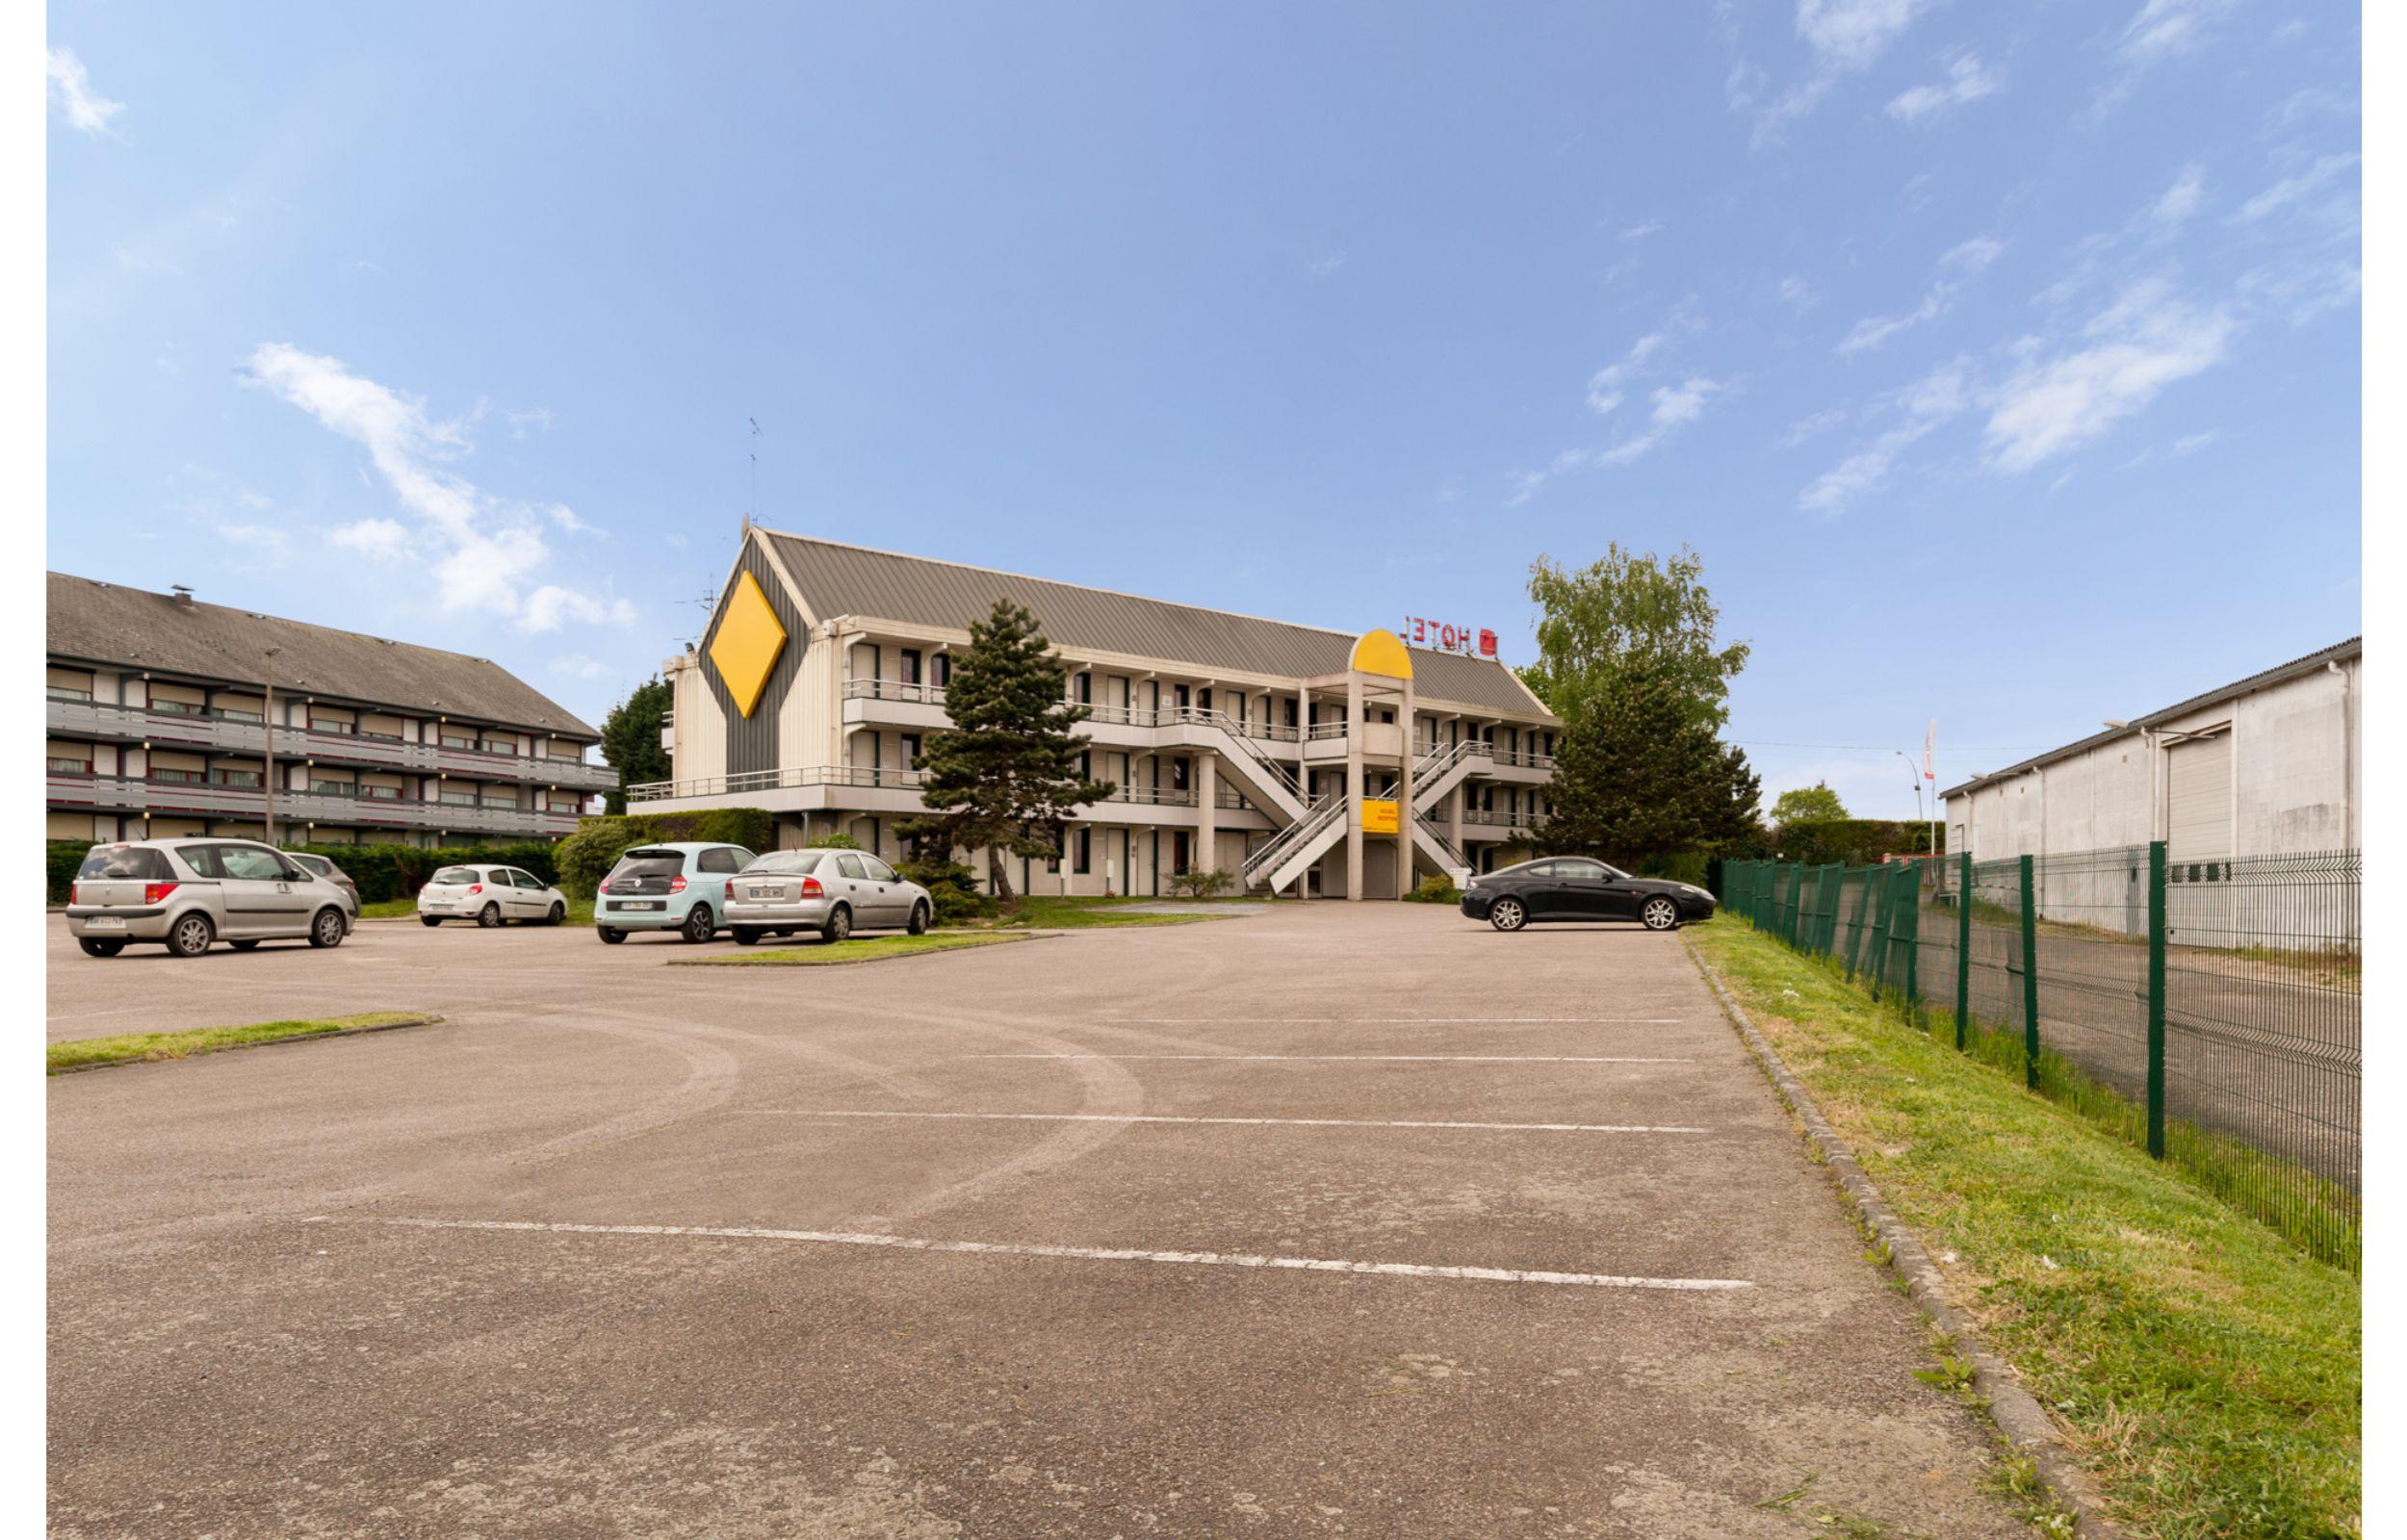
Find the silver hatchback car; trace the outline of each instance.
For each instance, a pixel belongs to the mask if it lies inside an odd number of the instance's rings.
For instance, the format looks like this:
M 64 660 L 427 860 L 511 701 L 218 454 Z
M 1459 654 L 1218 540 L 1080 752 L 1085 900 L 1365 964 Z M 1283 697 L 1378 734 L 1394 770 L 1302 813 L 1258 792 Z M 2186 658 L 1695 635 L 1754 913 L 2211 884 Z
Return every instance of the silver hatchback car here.
M 757 858 L 728 884 L 724 918 L 738 945 L 754 945 L 764 936 L 786 936 L 809 929 L 829 941 L 842 941 L 857 930 L 898 929 L 913 935 L 924 934 L 932 921 L 933 902 L 927 889 L 904 879 L 879 858 L 866 852 L 829 847 L 770 853 Z
M 239 839 L 195 837 L 106 844 L 91 848 L 71 886 L 66 912 L 68 930 L 88 955 L 108 959 L 134 942 L 164 944 L 174 956 L 197 958 L 221 939 L 239 951 L 249 951 L 265 939 L 304 938 L 317 949 L 339 946 L 352 929 L 348 895 L 330 882 L 316 877 L 285 853 L 264 844 Z

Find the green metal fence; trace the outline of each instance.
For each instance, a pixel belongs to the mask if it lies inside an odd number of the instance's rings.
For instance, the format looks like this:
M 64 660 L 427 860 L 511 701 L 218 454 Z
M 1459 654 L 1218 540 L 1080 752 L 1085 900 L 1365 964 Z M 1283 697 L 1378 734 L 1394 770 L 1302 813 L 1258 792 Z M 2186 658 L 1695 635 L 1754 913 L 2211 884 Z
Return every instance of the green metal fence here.
M 2313 1255 L 2356 1270 L 2361 1267 L 2361 992 L 2360 857 L 2356 851 L 2176 863 L 2161 844 L 1978 862 L 1961 856 L 1864 867 L 1731 860 L 1722 867 L 1723 909 L 1803 952 L 1824 958 L 1932 1031 L 2189 1171 L 2227 1200 L 2281 1230 Z

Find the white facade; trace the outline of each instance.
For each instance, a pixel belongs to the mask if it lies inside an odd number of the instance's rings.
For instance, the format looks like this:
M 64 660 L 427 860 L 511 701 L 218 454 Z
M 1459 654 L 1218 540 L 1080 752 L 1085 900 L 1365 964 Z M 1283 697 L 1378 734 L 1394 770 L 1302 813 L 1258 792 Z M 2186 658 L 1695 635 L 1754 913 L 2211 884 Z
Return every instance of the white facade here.
M 1977 861 L 2137 846 L 2162 838 L 2174 863 L 2354 850 L 2360 846 L 2362 788 L 2362 642 L 2353 640 L 1943 793 L 1950 853 L 1969 851 Z

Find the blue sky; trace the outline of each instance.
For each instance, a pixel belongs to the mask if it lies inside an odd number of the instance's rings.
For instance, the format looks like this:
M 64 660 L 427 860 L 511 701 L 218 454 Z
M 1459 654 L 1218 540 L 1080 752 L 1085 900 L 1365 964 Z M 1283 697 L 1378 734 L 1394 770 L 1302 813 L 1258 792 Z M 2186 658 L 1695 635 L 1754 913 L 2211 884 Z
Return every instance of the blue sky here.
M 177 7 L 113 3 L 50 8 L 48 563 L 54 568 L 490 654 L 593 719 L 697 629 L 748 501 L 770 526 L 1355 630 L 1417 613 L 1495 627 L 1514 661 L 1529 656 L 1528 561 L 1694 544 L 1749 665 L 1730 726 L 1774 791 L 1826 778 L 1859 813 L 1910 813 L 1909 751 L 1937 717 L 1942 784 L 2352 634 L 2360 628 L 2359 42 L 2350 7 L 2202 0 L 2013 6 L 1890 0 L 1618 7 Z

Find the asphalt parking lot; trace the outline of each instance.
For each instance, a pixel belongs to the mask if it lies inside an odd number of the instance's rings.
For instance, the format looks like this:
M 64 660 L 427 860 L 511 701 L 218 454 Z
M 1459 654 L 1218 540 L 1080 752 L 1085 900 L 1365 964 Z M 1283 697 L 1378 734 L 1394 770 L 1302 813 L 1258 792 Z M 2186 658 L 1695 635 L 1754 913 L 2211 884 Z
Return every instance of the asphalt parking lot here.
M 690 970 L 676 941 L 603 948 L 588 932 L 371 925 L 339 950 L 85 960 L 51 924 L 52 1037 L 389 1008 L 439 1010 L 442 1026 L 56 1078 L 49 1089 L 51 1532 L 57 1535 L 1790 1535 L 1832 1533 L 1839 1517 L 1934 1537 L 2024 1533 L 1986 1486 L 1983 1426 L 1913 1373 L 1928 1366 L 1919 1318 L 1887 1285 L 1676 939 L 1621 928 L 1548 928 L 1508 937 L 1417 905 L 1279 905 L 1241 921 L 1093 932 L 853 968 Z

